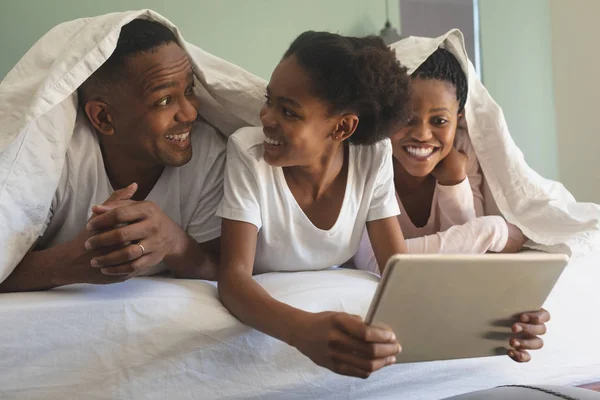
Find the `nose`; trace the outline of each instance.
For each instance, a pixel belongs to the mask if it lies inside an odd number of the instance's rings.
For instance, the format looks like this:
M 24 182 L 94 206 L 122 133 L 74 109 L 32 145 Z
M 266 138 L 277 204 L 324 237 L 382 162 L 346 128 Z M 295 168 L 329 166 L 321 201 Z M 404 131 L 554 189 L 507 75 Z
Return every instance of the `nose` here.
M 426 124 L 422 123 L 418 123 L 411 127 L 409 133 L 411 138 L 417 141 L 424 142 L 430 140 L 432 136 L 432 132 L 430 128 Z
M 264 105 L 261 110 L 260 113 L 261 122 L 264 128 L 271 129 L 273 129 L 277 127 L 278 123 L 271 110 L 267 105 Z
M 187 123 L 191 123 L 196 120 L 198 113 L 197 108 L 199 107 L 199 103 L 198 99 L 194 97 L 192 98 L 183 97 L 180 103 L 180 108 L 175 116 L 176 122 Z

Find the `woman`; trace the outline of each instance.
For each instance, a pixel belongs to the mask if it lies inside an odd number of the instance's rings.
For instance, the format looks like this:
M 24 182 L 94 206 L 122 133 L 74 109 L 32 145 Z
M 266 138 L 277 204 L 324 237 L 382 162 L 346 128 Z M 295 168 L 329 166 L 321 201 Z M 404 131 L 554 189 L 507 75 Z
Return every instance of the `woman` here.
M 393 364 L 400 348 L 393 333 L 382 328 L 367 326 L 360 317 L 338 312 L 309 313 L 276 301 L 252 279 L 252 274 L 276 271 L 320 270 L 347 262 L 356 252 L 366 226 L 381 267 L 392 254 L 407 252 L 397 218 L 399 211 L 393 188 L 392 152 L 389 140 L 384 140 L 408 118 L 409 76 L 379 37 L 351 38 L 323 32 L 305 32 L 294 41 L 273 73 L 267 89 L 266 101 L 261 113 L 263 129 L 247 128 L 240 130 L 229 139 L 228 146 L 224 198 L 217 214 L 223 218 L 221 267 L 218 287 L 223 304 L 242 322 L 296 347 L 316 363 L 341 374 L 363 377 L 387 365 Z
M 477 218 L 483 216 L 483 197 L 481 193 L 482 176 L 476 157 L 467 157 L 467 153 L 473 154 L 466 131 L 459 126 L 462 119 L 467 96 L 467 80 L 462 68 L 454 56 L 446 50 L 438 49 L 413 73 L 411 101 L 413 112 L 408 124 L 392 136 L 394 159 L 394 181 L 401 213 L 399 219 L 410 253 L 461 253 L 514 252 L 520 250 L 525 240 L 520 230 L 497 216 Z M 365 239 L 355 260 L 361 269 L 374 270 L 375 267 Z
M 459 127 L 467 97 L 467 79 L 458 61 L 449 51 L 440 48 L 434 52 L 411 75 L 411 102 L 412 114 L 405 127 L 392 134 L 394 185 L 401 213 L 398 218 L 410 253 L 464 253 L 515 252 L 521 249 L 526 240 L 519 229 L 498 216 L 483 216 L 483 197 L 481 193 L 482 175 L 476 158 L 466 156 L 473 153 L 466 131 Z M 513 332 L 528 331 L 523 341 L 510 340 L 515 349 L 508 352 L 515 361 L 528 361 L 530 357 L 526 350 L 541 348 L 542 342 L 536 335 L 544 333 L 549 314 L 545 310 L 521 315 L 521 322 L 513 325 Z M 354 259 L 357 268 L 377 273 L 381 272 L 366 234 Z M 521 324 L 534 320 L 534 325 Z

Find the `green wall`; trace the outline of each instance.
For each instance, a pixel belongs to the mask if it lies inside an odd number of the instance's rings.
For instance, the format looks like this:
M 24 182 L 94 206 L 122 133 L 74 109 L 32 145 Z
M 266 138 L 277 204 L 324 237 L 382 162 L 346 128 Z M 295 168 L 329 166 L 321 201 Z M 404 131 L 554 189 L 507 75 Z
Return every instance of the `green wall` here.
M 481 40 L 482 72 L 484 84 L 495 100 L 503 108 L 512 136 L 525 155 L 526 160 L 532 168 L 547 178 L 559 179 L 556 124 L 553 85 L 551 23 L 550 3 L 546 0 L 479 0 Z
M 187 40 L 214 54 L 243 67 L 253 73 L 267 79 L 281 56 L 295 37 L 305 30 L 326 30 L 351 35 L 377 34 L 385 22 L 385 2 L 381 0 L 176 0 L 169 1 L 148 0 L 0 0 L 0 49 L 2 53 L 0 60 L 0 78 L 4 77 L 31 45 L 54 25 L 69 20 L 119 11 L 149 8 L 162 14 L 178 26 Z M 397 28 L 399 24 L 399 14 L 397 1 L 390 2 L 391 21 Z
M 385 22 L 385 2 L 380 0 L 104 0 L 0 0 L 0 78 L 4 76 L 32 44 L 48 30 L 58 23 L 77 18 L 130 9 L 152 8 L 178 25 L 187 40 L 266 79 L 293 38 L 306 29 L 326 30 L 353 35 L 377 34 Z M 483 78 L 490 93 L 503 108 L 513 137 L 524 153 L 529 164 L 545 177 L 558 178 L 557 142 L 552 74 L 552 61 L 550 7 L 548 0 L 479 0 Z M 389 0 L 392 25 L 399 27 L 398 1 Z

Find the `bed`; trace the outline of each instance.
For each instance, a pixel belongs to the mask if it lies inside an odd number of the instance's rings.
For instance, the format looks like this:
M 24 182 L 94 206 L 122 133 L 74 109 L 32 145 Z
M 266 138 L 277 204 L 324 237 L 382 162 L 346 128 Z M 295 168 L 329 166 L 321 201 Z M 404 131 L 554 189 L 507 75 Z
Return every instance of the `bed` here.
M 545 305 L 553 314 L 543 351 L 537 352 L 529 364 L 516 364 L 506 356 L 426 363 L 402 364 L 387 368 L 364 380 L 339 376 L 314 365 L 293 348 L 242 325 L 223 308 L 218 299 L 216 287 L 209 282 L 163 278 L 137 278 L 121 284 L 107 286 L 73 285 L 45 292 L 0 294 L 0 399 L 7 399 L 301 399 L 435 399 L 506 384 L 584 385 L 600 381 L 600 320 L 596 317 L 599 309 L 600 255 L 599 251 L 586 257 L 571 260 Z M 315 272 L 273 273 L 255 277 L 277 299 L 310 311 L 341 310 L 365 315 L 378 278 L 366 272 L 341 269 Z

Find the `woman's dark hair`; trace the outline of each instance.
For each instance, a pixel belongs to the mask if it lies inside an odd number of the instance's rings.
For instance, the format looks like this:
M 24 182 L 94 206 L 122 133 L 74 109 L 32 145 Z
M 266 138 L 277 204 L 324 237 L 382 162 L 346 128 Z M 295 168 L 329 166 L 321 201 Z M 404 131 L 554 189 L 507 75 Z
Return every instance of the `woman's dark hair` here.
M 463 111 L 467 99 L 468 85 L 466 76 L 459 62 L 450 52 L 445 49 L 439 48 L 433 53 L 412 73 L 412 78 L 433 79 L 445 81 L 451 84 L 455 87 L 457 100 L 459 104 L 459 113 Z
M 356 113 L 360 120 L 355 132 L 349 139 L 352 144 L 368 145 L 388 137 L 404 124 L 408 118 L 410 109 L 409 84 L 410 78 L 407 74 L 407 69 L 400 64 L 393 51 L 386 46 L 381 38 L 374 36 L 361 38 L 341 36 L 333 33 L 308 31 L 296 38 L 285 54 L 284 59 L 293 55 L 301 67 L 307 71 L 312 82 L 311 89 L 314 95 L 330 104 L 332 114 L 348 112 Z

